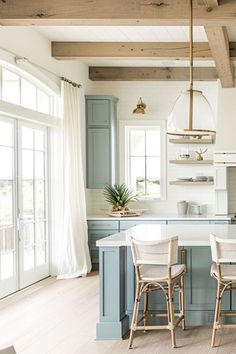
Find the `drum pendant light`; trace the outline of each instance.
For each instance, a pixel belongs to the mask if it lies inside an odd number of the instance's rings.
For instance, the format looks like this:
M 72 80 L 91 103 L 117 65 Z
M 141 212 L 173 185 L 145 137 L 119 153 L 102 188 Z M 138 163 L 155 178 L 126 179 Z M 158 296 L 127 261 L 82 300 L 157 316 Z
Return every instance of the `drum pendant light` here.
M 168 118 L 167 123 L 167 134 L 181 136 L 194 136 L 199 137 L 206 135 L 211 135 L 215 134 L 215 122 L 213 112 L 211 107 L 208 101 L 201 91 L 193 89 L 193 0 L 189 0 L 190 2 L 189 38 L 190 37 L 189 43 L 190 63 L 189 71 L 190 73 L 190 84 L 189 89 L 181 93 L 176 100 L 173 108 Z

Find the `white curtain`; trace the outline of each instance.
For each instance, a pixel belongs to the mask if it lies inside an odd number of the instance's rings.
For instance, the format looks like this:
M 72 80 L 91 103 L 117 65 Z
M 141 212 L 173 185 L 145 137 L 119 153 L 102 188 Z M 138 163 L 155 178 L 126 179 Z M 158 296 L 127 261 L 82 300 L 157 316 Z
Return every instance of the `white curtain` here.
M 63 230 L 59 253 L 58 279 L 72 278 L 82 276 L 86 276 L 91 269 L 91 263 L 89 255 L 86 213 L 85 190 L 83 174 L 83 170 L 81 144 L 80 100 L 80 89 L 67 82 L 62 80 L 63 117 L 63 207 Z

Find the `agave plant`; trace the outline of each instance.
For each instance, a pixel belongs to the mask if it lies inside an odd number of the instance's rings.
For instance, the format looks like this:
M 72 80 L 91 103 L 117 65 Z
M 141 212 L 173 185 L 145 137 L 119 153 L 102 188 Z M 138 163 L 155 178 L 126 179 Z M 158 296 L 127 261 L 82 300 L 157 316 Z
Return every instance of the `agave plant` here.
M 107 202 L 111 205 L 112 205 L 112 210 L 114 211 L 121 210 L 126 208 L 128 209 L 127 205 L 128 206 L 129 202 L 136 200 L 134 191 L 128 188 L 125 183 L 121 183 L 123 184 L 115 184 L 114 186 L 107 184 L 104 188 L 104 195 Z

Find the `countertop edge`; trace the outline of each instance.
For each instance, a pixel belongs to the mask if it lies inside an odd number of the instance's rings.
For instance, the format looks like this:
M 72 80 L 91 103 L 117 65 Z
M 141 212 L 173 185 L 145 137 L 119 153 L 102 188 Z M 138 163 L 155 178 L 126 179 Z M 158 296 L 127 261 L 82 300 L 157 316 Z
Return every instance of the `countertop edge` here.
M 141 220 L 160 221 L 171 221 L 169 220 L 178 221 L 194 220 L 205 221 L 217 220 L 222 221 L 229 221 L 231 220 L 231 216 L 227 216 L 205 215 L 197 215 L 177 216 L 159 216 L 147 215 L 132 217 L 115 217 L 99 215 L 88 215 L 87 217 L 87 221 L 100 221 L 98 220 L 105 221 L 113 221 L 111 220 L 118 221 L 126 221 L 130 220 L 131 221 L 138 220 L 143 221 Z

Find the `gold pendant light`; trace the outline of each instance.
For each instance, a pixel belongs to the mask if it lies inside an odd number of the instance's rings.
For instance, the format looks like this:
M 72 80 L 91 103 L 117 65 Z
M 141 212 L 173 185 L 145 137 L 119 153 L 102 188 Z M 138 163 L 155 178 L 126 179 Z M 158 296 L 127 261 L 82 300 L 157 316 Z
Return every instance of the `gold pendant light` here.
M 133 110 L 133 114 L 145 114 L 146 104 L 143 102 L 141 96 L 140 98 L 135 109 Z
M 190 0 L 190 9 L 189 32 L 190 42 L 189 40 L 190 63 L 190 85 L 189 89 L 181 93 L 177 99 L 170 115 L 167 122 L 167 134 L 173 135 L 186 136 L 195 136 L 200 137 L 206 135 L 211 135 L 215 134 L 215 122 L 213 112 L 211 107 L 208 101 L 201 91 L 193 89 L 193 0 Z

